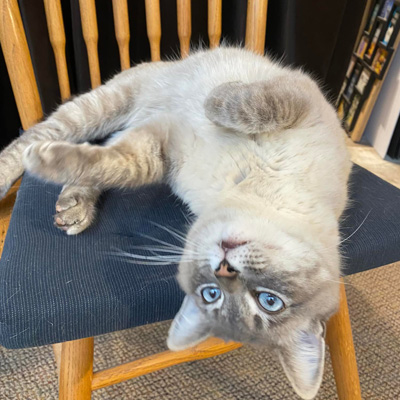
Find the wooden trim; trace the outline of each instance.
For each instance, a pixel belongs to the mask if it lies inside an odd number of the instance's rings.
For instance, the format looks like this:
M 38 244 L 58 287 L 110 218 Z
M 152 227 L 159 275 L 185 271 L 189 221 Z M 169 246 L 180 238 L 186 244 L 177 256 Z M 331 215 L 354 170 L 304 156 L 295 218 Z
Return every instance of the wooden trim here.
M 246 48 L 260 54 L 264 55 L 265 51 L 265 38 L 266 32 L 267 12 L 268 0 L 248 0 L 247 16 L 246 23 L 246 33 L 245 44 Z
M 20 184 L 21 180 L 18 180 L 10 189 L 6 196 L 0 200 L 0 259 L 2 254 L 2 253 L 6 236 L 10 221 L 13 207 Z
M 82 27 L 82 31 L 87 50 L 91 82 L 92 89 L 101 85 L 101 79 L 98 52 L 98 29 L 95 4 L 95 0 L 79 0 Z
M 181 57 L 186 58 L 189 54 L 190 49 L 191 29 L 191 0 L 177 0 L 177 15 L 178 31 L 178 35 L 180 43 Z
M 211 50 L 212 49 L 219 46 L 222 30 L 222 0 L 208 0 L 208 33 Z
M 161 30 L 161 26 L 160 7 L 159 0 L 145 0 L 146 18 L 147 31 L 149 42 L 150 42 L 151 56 L 152 61 L 160 61 L 160 52 Z
M 191 349 L 175 352 L 167 351 L 128 363 L 94 373 L 92 383 L 92 390 L 98 389 L 159 370 L 175 365 L 190 361 L 208 358 L 234 350 L 242 346 L 240 343 L 232 342 L 226 343 L 219 339 L 211 338 L 206 341 L 198 345 Z
M 0 0 L 0 41 L 12 87 L 22 125 L 25 130 L 40 120 L 43 116 L 41 104 L 29 51 L 18 5 L 17 0 Z
M 363 135 L 374 107 L 377 100 L 385 78 L 384 76 L 381 80 L 376 79 L 368 98 L 363 105 L 354 127 L 350 134 L 351 139 L 355 142 L 359 142 Z M 399 33 L 393 46 L 394 51 L 387 67 L 385 75 L 387 74 L 390 68 L 392 62 L 400 45 L 400 33 Z
M 329 347 L 339 400 L 361 400 L 361 392 L 358 372 L 349 314 L 344 284 L 342 279 L 340 290 L 340 302 L 339 311 L 328 322 L 326 339 Z
M 115 31 L 117 41 L 119 49 L 121 67 L 122 71 L 130 68 L 130 55 L 129 51 L 130 33 L 129 21 L 128 8 L 127 0 L 112 0 Z
M 66 41 L 61 4 L 60 0 L 44 0 L 45 11 L 49 36 L 55 57 L 60 91 L 62 100 L 64 101 L 70 97 L 70 86 L 69 82 L 65 51 Z
M 91 337 L 62 343 L 60 374 L 59 399 L 62 400 L 90 400 L 91 396 L 91 388 L 93 372 L 94 337 Z

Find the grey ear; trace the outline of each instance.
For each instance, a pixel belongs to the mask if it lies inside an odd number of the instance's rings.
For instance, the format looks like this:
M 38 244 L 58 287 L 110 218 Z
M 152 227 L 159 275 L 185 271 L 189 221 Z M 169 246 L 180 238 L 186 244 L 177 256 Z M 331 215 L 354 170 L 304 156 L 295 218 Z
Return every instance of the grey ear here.
M 175 317 L 170 328 L 167 343 L 169 349 L 175 351 L 181 350 L 192 347 L 208 338 L 211 334 L 209 324 L 206 318 L 197 305 L 193 296 L 187 295 L 184 300 L 182 305 L 178 313 Z
M 287 376 L 297 394 L 303 399 L 307 400 L 315 397 L 321 384 L 324 366 L 325 350 L 324 329 L 320 324 L 321 329 L 316 332 L 308 332 L 300 331 L 296 333 L 294 339 L 285 347 L 278 351 L 280 361 Z

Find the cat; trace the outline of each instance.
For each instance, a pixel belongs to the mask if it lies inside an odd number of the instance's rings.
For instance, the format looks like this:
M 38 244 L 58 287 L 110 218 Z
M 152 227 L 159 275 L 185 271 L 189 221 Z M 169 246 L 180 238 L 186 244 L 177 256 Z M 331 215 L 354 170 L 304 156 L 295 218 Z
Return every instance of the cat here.
M 64 185 L 56 205 L 55 225 L 71 236 L 87 228 L 94 219 L 96 201 L 101 191 L 116 187 L 135 187 L 156 182 L 167 182 L 175 193 L 189 206 L 196 218 L 188 234 L 177 277 L 186 297 L 170 328 L 167 344 L 174 351 L 193 346 L 210 336 L 268 347 L 276 353 L 295 391 L 304 399 L 313 399 L 321 384 L 324 361 L 324 324 L 338 308 L 340 267 L 339 219 L 347 203 L 347 184 L 351 166 L 345 143 L 345 136 L 335 112 L 313 79 L 300 70 L 288 68 L 244 49 L 222 47 L 214 50 L 199 51 L 180 61 L 145 63 L 118 74 L 107 83 L 60 106 L 50 117 L 31 128 L 0 153 L 0 196 L 4 196 L 11 185 L 25 170 L 45 180 Z M 103 146 L 87 143 L 95 139 L 106 140 Z

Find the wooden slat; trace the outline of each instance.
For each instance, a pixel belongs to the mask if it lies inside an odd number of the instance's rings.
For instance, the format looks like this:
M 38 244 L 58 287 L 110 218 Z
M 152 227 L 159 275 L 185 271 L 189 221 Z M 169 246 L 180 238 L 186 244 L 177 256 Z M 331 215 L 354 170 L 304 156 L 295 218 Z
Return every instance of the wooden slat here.
M 115 30 L 116 37 L 119 49 L 121 67 L 122 71 L 130 68 L 130 55 L 129 51 L 130 33 L 129 23 L 128 8 L 127 0 L 112 0 Z
M 91 396 L 91 387 L 93 372 L 94 338 L 92 337 L 62 343 L 59 392 L 59 400 L 90 400 Z
M 180 43 L 181 57 L 186 58 L 189 54 L 190 49 L 191 29 L 191 0 L 177 0 L 177 11 L 178 31 L 178 35 Z
M 222 28 L 222 0 L 208 0 L 208 33 L 210 45 L 210 48 L 214 48 L 219 46 L 221 36 Z
M 233 342 L 227 343 L 219 339 L 211 338 L 191 349 L 175 352 L 168 351 L 150 356 L 145 358 L 94 373 L 92 383 L 92 390 L 98 389 L 149 373 L 174 365 L 182 363 L 211 357 L 228 352 L 241 347 L 241 344 Z
M 329 346 L 333 370 L 337 388 L 339 400 L 361 400 L 361 392 L 358 372 L 349 314 L 344 284 L 342 278 L 342 283 L 340 289 L 340 302 L 339 311 L 328 321 L 326 339 Z
M 20 184 L 20 180 L 18 180 L 10 189 L 6 196 L 0 200 L 0 259 L 2 254 L 2 253 L 6 236 L 10 221 L 13 207 Z
M 65 49 L 66 42 L 64 26 L 60 0 L 44 0 L 45 11 L 50 40 L 54 52 L 56 64 L 61 97 L 63 101 L 70 97 L 70 87 L 66 60 Z
M 246 35 L 245 42 L 246 48 L 255 52 L 259 54 L 264 54 L 265 50 L 266 20 L 267 22 L 267 10 L 268 0 L 248 0 L 247 16 L 246 23 Z
M 160 61 L 160 50 L 161 32 L 161 28 L 160 7 L 159 0 L 145 0 L 147 32 L 150 44 L 151 53 L 151 57 L 152 61 Z
M 41 119 L 43 115 L 38 91 L 26 38 L 17 1 L 18 0 L 0 0 L 0 41 L 11 83 L 22 125 L 25 130 Z
M 101 80 L 98 53 L 98 30 L 96 13 L 95 0 L 79 0 L 83 36 L 86 44 L 88 56 L 90 73 L 91 83 L 92 89 L 100 85 L 101 85 Z

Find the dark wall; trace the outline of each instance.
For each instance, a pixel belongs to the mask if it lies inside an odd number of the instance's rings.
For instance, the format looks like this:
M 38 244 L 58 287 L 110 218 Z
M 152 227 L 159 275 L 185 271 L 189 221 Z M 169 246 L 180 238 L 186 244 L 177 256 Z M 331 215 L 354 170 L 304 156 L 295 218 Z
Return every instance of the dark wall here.
M 320 81 L 329 97 L 335 99 L 340 89 L 352 51 L 365 6 L 366 0 L 337 0 L 333 2 L 314 0 L 269 0 L 266 42 L 266 51 L 274 57 L 282 59 L 284 63 L 302 67 Z M 43 0 L 19 0 L 21 13 L 26 31 L 44 112 L 46 116 L 61 102 L 54 58 L 47 32 Z M 67 41 L 66 51 L 72 93 L 81 93 L 90 89 L 90 80 L 86 50 L 81 31 L 79 8 L 79 0 L 62 0 L 62 4 Z M 96 0 L 99 35 L 99 56 L 102 80 L 106 80 L 119 71 L 119 60 L 118 49 L 114 31 L 112 4 L 110 0 Z M 3 146 L 18 134 L 20 123 L 2 55 L 0 55 L 0 146 Z M 132 65 L 150 60 L 150 52 L 146 29 L 144 0 L 128 0 L 129 16 L 131 33 L 130 52 Z M 223 11 L 222 36 L 228 43 L 243 44 L 245 36 L 247 0 L 223 0 Z M 177 33 L 176 0 L 160 0 L 162 29 L 161 50 L 163 59 L 179 55 L 179 43 Z M 207 26 L 207 0 L 194 0 L 192 4 L 192 44 L 195 46 L 201 43 L 208 47 Z

